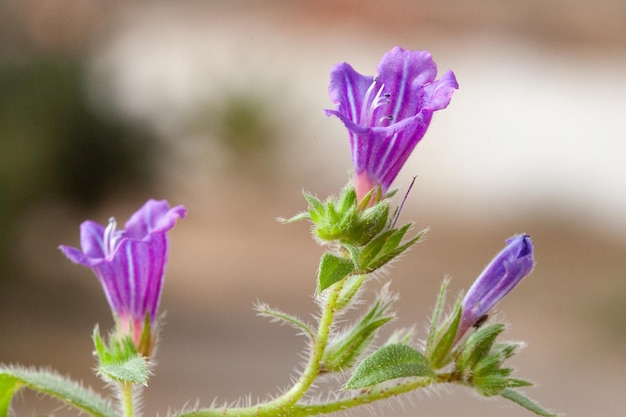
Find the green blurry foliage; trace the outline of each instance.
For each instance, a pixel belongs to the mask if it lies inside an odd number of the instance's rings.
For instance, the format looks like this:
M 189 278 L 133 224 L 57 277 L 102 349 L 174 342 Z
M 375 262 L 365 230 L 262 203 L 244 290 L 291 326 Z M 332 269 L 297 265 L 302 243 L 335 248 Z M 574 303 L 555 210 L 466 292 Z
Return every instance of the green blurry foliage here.
M 0 263 L 1 285 L 10 270 L 12 242 L 19 232 L 20 218 L 27 209 L 48 200 L 62 201 L 70 206 L 85 209 L 95 206 L 107 195 L 121 189 L 125 191 L 143 188 L 150 184 L 157 142 L 143 133 L 116 120 L 106 118 L 96 112 L 87 97 L 83 83 L 81 66 L 78 61 L 59 58 L 55 59 L 36 57 L 21 62 L 5 60 L 0 62 L 0 226 L 3 232 L 0 236 L 0 258 L 7 261 Z
M 230 176 L 238 174 L 244 174 L 248 180 L 252 171 L 256 178 L 260 176 L 266 180 L 275 175 L 281 175 L 282 171 L 277 166 L 275 158 L 279 143 L 285 135 L 284 127 L 286 123 L 283 119 L 279 119 L 279 112 L 273 103 L 269 92 L 259 91 L 254 92 L 248 91 L 242 92 L 225 89 L 218 93 L 219 100 L 206 104 L 203 109 L 193 116 L 186 128 L 190 130 L 192 137 L 205 138 L 215 143 L 219 156 L 217 165 Z
M 275 134 L 274 129 L 271 122 L 266 114 L 264 114 L 264 107 L 260 99 L 252 97 L 245 97 L 241 95 L 232 94 L 223 102 L 221 107 L 217 111 L 216 119 L 217 123 L 217 136 L 226 148 L 228 148 L 237 153 L 250 153 L 268 148 Z

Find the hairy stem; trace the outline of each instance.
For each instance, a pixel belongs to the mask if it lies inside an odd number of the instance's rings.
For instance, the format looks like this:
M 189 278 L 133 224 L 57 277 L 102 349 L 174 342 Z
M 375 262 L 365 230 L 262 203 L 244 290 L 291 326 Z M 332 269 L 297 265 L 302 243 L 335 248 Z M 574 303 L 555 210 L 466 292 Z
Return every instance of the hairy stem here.
M 124 417 L 133 417 L 134 413 L 133 402 L 133 384 L 129 382 L 125 381 L 120 383 L 121 404 Z
M 211 417 L 230 416 L 234 417 L 271 416 L 279 416 L 300 417 L 311 416 L 336 412 L 386 399 L 426 387 L 434 383 L 452 383 L 457 381 L 453 374 L 439 374 L 436 380 L 425 378 L 419 378 L 401 381 L 393 385 L 378 386 L 366 389 L 362 389 L 352 396 L 325 403 L 313 404 L 293 404 L 290 408 L 281 410 L 272 410 L 275 412 L 268 412 L 261 407 L 244 408 L 236 409 L 212 409 L 200 410 L 182 415 L 185 417 Z

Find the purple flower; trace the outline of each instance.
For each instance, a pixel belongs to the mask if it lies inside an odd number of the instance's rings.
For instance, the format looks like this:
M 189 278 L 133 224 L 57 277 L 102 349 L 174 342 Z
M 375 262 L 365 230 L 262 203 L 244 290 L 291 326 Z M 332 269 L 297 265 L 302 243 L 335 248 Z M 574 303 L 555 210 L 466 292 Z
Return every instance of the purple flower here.
M 171 209 L 166 201 L 149 200 L 126 222 L 124 230 L 116 230 L 116 222 L 112 217 L 106 227 L 92 221 L 86 221 L 81 224 L 81 251 L 73 247 L 59 246 L 63 253 L 73 262 L 91 268 L 100 281 L 121 333 L 125 335 L 131 335 L 138 350 L 146 356 L 150 354 L 154 340 L 149 340 L 149 345 L 140 347 L 140 343 L 145 330 L 149 331 L 148 335 L 153 339 L 168 252 L 168 241 L 167 232 L 174 227 L 177 220 L 186 216 L 186 209 L 182 206 L 177 206 Z M 150 329 L 144 329 L 145 318 L 149 319 Z
M 449 71 L 436 81 L 437 67 L 428 51 L 411 51 L 396 47 L 384 55 L 378 66 L 377 77 L 361 75 L 345 62 L 337 65 L 331 70 L 329 92 L 331 100 L 338 105 L 336 110 L 325 110 L 328 116 L 335 115 L 343 122 L 349 132 L 352 157 L 355 172 L 354 183 L 359 200 L 379 184 L 384 198 L 391 184 L 415 147 L 427 130 L 434 111 L 446 108 L 458 84 L 453 72 Z
M 460 339 L 469 328 L 473 326 L 510 292 L 520 281 L 532 271 L 534 264 L 533 245 L 529 235 L 524 234 L 511 237 L 506 241 L 507 245 L 491 262 L 484 270 L 471 287 L 462 302 L 462 311 L 456 339 Z

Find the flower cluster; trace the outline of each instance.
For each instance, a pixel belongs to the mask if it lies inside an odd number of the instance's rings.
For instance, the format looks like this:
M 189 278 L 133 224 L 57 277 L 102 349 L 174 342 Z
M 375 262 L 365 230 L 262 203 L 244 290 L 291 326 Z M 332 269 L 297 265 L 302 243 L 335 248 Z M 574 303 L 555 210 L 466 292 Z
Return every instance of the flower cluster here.
M 354 168 L 353 179 L 338 196 L 323 201 L 305 192 L 309 208 L 286 222 L 308 219 L 313 224 L 312 234 L 325 251 L 319 263 L 315 296 L 320 308 L 316 326 L 295 316 L 259 303 L 259 314 L 292 326 L 308 339 L 306 364 L 292 387 L 275 397 L 242 407 L 213 407 L 183 411 L 176 417 L 308 416 L 338 412 L 438 384 L 461 384 L 484 396 L 502 396 L 541 416 L 555 417 L 516 389 L 533 384 L 512 376 L 513 370 L 504 364 L 515 353 L 520 343 L 495 341 L 505 328 L 504 323 L 484 322 L 492 309 L 534 268 L 534 247 L 527 234 L 512 236 L 476 280 L 464 297 L 459 296 L 450 314 L 443 317 L 447 279 L 438 296 L 427 337 L 420 343 L 414 342 L 412 329 L 397 329 L 384 344 L 373 343 L 381 328 L 394 320 L 392 305 L 397 299 L 386 283 L 363 314 L 352 322 L 342 315 L 354 308 L 362 308 L 361 289 L 375 276 L 419 241 L 425 232 L 413 232 L 413 222 L 395 226 L 402 205 L 392 209 L 390 186 L 427 129 L 435 111 L 446 108 L 459 84 L 451 70 L 436 80 L 437 68 L 429 52 L 405 50 L 397 46 L 382 57 L 376 76 L 362 76 L 346 63 L 336 65 L 331 72 L 330 97 L 338 108 L 326 112 L 339 118 L 348 130 Z M 148 200 L 118 231 L 115 219 L 111 218 L 106 226 L 87 220 L 80 227 L 81 249 L 62 245 L 60 249 L 70 261 L 92 269 L 102 286 L 117 325 L 106 343 L 96 326 L 93 336 L 98 376 L 118 390 L 118 406 L 79 384 L 47 371 L 0 365 L 0 417 L 7 416 L 11 398 L 24 386 L 55 397 L 89 415 L 104 417 L 134 417 L 141 404 L 139 395 L 149 379 L 158 325 L 158 312 L 168 254 L 168 233 L 187 212 L 183 206 L 170 207 L 166 201 Z M 333 374 L 328 384 L 317 384 L 323 377 Z M 328 395 L 315 392 L 315 388 L 329 390 Z

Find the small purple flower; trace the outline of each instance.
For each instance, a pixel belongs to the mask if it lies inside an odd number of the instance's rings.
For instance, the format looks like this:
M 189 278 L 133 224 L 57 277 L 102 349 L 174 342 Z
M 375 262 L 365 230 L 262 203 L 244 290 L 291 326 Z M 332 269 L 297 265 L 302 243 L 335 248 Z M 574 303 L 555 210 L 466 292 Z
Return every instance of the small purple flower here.
M 343 122 L 349 132 L 352 157 L 355 172 L 354 183 L 359 201 L 373 188 L 380 185 L 384 197 L 391 184 L 415 147 L 425 134 L 434 112 L 447 107 L 458 84 L 453 72 L 449 71 L 436 81 L 437 67 L 428 51 L 411 51 L 396 47 L 384 55 L 378 66 L 377 77 L 361 75 L 345 62 L 337 65 L 331 70 L 329 92 L 331 100 L 339 106 L 334 110 L 325 110 L 328 116 L 335 115 Z
M 524 234 L 511 237 L 506 241 L 507 245 L 490 263 L 476 280 L 464 298 L 462 304 L 462 311 L 456 339 L 460 338 L 498 303 L 525 277 L 533 271 L 534 263 L 533 245 L 529 235 Z
M 186 216 L 186 209 L 180 205 L 173 208 L 165 201 L 148 200 L 127 222 L 124 230 L 116 230 L 116 222 L 112 217 L 106 227 L 91 221 L 86 221 L 81 224 L 81 251 L 75 248 L 61 245 L 60 249 L 72 262 L 91 268 L 99 279 L 122 335 L 131 335 L 138 350 L 146 356 L 150 355 L 154 340 L 149 340 L 149 346 L 139 347 L 144 329 L 144 323 L 148 317 L 150 324 L 149 334 L 153 339 L 168 252 L 168 241 L 167 232 L 174 227 L 177 220 Z

